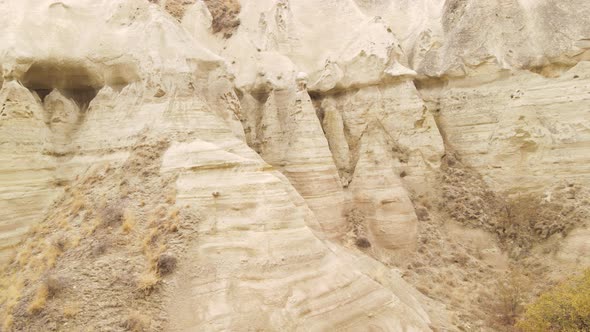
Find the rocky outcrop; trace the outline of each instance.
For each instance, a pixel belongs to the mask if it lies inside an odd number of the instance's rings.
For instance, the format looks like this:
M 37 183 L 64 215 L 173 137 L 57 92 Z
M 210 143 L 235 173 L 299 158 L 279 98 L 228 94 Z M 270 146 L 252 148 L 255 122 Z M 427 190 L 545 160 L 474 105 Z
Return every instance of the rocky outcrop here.
M 4 141 L 14 146 L 6 156 L 14 161 L 1 164 L 4 177 L 8 196 L 33 195 L 34 205 L 15 200 L 5 209 L 9 227 L 25 230 L 27 225 L 36 225 L 17 247 L 17 255 L 9 259 L 3 277 L 2 316 L 5 329 L 86 326 L 98 329 L 139 324 L 149 312 L 146 328 L 173 330 L 197 329 L 214 330 L 249 328 L 322 330 L 331 327 L 353 330 L 371 324 L 386 330 L 430 330 L 431 319 L 421 304 L 421 295 L 375 260 L 357 268 L 350 264 L 361 254 L 321 240 L 345 235 L 344 191 L 303 77 L 285 77 L 283 86 L 260 80 L 260 90 L 234 90 L 222 59 L 205 50 L 157 6 L 146 2 L 55 3 L 49 2 L 9 3 L 3 10 L 35 9 L 37 23 L 38 31 L 9 30 L 21 40 L 34 38 L 55 15 L 64 20 L 64 25 L 82 31 L 75 45 L 57 30 L 43 46 L 23 43 L 22 54 L 8 54 L 18 46 L 8 44 L 2 54 L 4 73 L 2 94 L 7 101 L 2 124 Z M 164 251 L 178 259 L 179 273 L 165 276 L 157 260 Z M 143 313 L 137 316 L 98 309 L 106 305 L 114 310 L 123 307 Z M 261 92 L 269 96 L 251 106 L 241 100 Z M 58 308 L 75 306 L 77 315 L 60 316 Z M 16 243 L 19 234 L 4 233 L 3 245 Z M 97 300 L 87 302 L 75 289 L 93 293 Z M 145 290 L 144 300 L 129 304 L 137 290 Z M 38 167 L 46 168 L 47 176 L 30 177 Z M 115 283 L 119 296 L 114 298 L 105 283 Z M 253 122 L 254 133 L 238 121 Z M 120 47 L 122 40 L 135 40 L 130 47 Z M 378 269 L 384 269 L 383 280 L 375 278 Z M 104 269 L 125 271 L 126 277 Z M 29 128 L 20 138 L 13 133 Z M 248 147 L 246 136 L 259 153 Z M 59 276 L 59 287 L 52 282 L 54 276 Z M 249 115 L 262 113 L 263 117 L 251 119 Z M 170 219 L 160 219 L 160 209 Z M 178 217 L 178 226 L 167 224 Z
M 589 127 L 587 113 L 588 97 L 588 62 L 582 62 L 559 78 L 545 78 L 533 73 L 506 74 L 504 79 L 479 85 L 475 89 L 472 82 L 451 82 L 437 100 L 441 129 L 446 135 L 448 140 L 467 162 L 482 173 L 496 189 L 517 193 L 523 190 L 548 188 L 562 180 L 584 183 L 588 183 L 586 165 Z
M 66 329 L 77 325 L 96 329 L 199 330 L 361 330 L 369 328 L 391 331 L 495 329 L 484 316 L 495 280 L 515 262 L 541 277 L 558 278 L 556 271 L 574 271 L 585 259 L 588 235 L 589 75 L 590 6 L 583 1 L 468 0 L 210 1 L 35 1 L 1 1 L 0 12 L 7 20 L 0 28 L 0 84 L 0 252 L 6 265 L 1 278 L 0 313 L 5 329 Z M 59 311 L 75 304 L 77 315 Z

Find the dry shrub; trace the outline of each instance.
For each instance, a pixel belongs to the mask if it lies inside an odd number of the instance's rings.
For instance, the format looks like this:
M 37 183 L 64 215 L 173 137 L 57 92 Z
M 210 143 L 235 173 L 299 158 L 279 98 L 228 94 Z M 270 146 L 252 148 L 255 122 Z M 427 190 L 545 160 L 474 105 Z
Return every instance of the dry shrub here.
M 530 195 L 522 195 L 510 200 L 505 209 L 505 218 L 499 226 L 500 237 L 506 240 L 514 242 L 526 249 L 530 248 L 533 244 L 545 240 L 556 233 L 566 234 L 574 227 L 583 223 L 587 217 L 582 210 L 575 207 L 573 203 L 560 202 L 556 200 L 551 202 L 544 201 L 541 197 Z
M 346 218 L 348 225 L 347 236 L 352 243 L 359 248 L 365 249 L 371 247 L 371 244 L 368 238 L 366 226 L 366 218 L 363 212 L 357 208 L 353 208 L 346 214 Z
M 367 248 L 371 247 L 371 245 L 370 241 L 366 238 L 363 237 L 361 238 L 356 239 L 355 244 L 357 247 L 362 248 Z
M 178 219 L 180 210 L 177 208 L 173 208 L 170 212 L 169 214 L 169 218 L 172 220 L 176 220 Z
M 149 327 L 149 318 L 136 312 L 134 312 L 129 315 L 121 325 L 125 329 L 129 331 L 136 332 L 141 332 L 146 331 Z
M 32 255 L 32 248 L 30 244 L 29 242 L 29 244 L 19 251 L 17 255 L 16 256 L 16 261 L 20 267 L 23 267 L 29 262 Z
M 426 221 L 430 219 L 429 211 L 424 207 L 422 206 L 416 206 L 415 211 L 417 217 L 419 221 Z
M 121 206 L 117 204 L 109 205 L 104 208 L 101 212 L 101 222 L 103 226 L 107 227 L 111 227 L 115 226 L 121 222 L 123 218 L 123 212 Z
M 241 10 L 241 6 L 238 0 L 204 0 L 212 16 L 212 29 L 213 33 L 223 33 L 225 38 L 229 38 L 234 32 L 240 24 L 240 20 L 238 17 Z
M 60 277 L 52 276 L 48 276 L 45 280 L 44 282 L 47 288 L 47 290 L 49 298 L 51 298 L 55 296 L 61 292 L 65 287 L 66 283 L 64 279 Z
M 107 251 L 108 247 L 108 243 L 106 239 L 99 239 L 91 245 L 91 251 L 93 256 L 96 257 L 103 255 Z
M 167 275 L 173 272 L 175 269 L 177 265 L 177 261 L 176 257 L 175 257 L 170 254 L 161 254 L 158 259 L 157 262 L 157 269 L 158 273 L 162 276 Z
M 79 235 L 74 235 L 76 236 L 73 236 L 69 244 L 71 248 L 75 248 L 80 244 L 81 238 Z
M 524 310 L 524 305 L 527 296 L 530 292 L 530 280 L 523 275 L 520 271 L 513 271 L 502 280 L 497 283 L 495 292 L 492 299 L 490 307 L 494 323 L 499 324 L 502 326 L 512 326 Z
M 355 237 L 364 237 L 366 233 L 365 219 L 366 218 L 363 212 L 358 209 L 354 208 L 348 212 L 346 216 L 346 220 L 348 224 L 349 231 L 352 231 Z

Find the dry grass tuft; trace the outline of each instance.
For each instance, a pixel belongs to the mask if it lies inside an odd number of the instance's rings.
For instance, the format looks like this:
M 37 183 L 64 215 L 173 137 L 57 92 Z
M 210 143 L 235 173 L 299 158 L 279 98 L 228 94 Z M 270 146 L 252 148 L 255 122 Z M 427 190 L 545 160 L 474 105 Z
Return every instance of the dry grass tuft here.
M 160 278 L 156 271 L 150 269 L 139 276 L 137 280 L 137 289 L 146 295 L 148 295 L 152 293 L 160 282 Z
M 19 251 L 16 257 L 16 261 L 20 267 L 24 267 L 30 260 L 32 253 L 32 248 L 30 244 L 29 244 Z
M 156 228 L 152 228 L 148 233 L 144 239 L 143 242 L 143 249 L 146 254 L 150 251 L 150 249 L 157 241 L 160 235 L 160 231 Z
M 85 205 L 84 199 L 79 195 L 74 195 L 74 199 L 71 205 L 71 209 L 70 211 L 72 215 L 76 215 L 77 214 L 83 209 L 84 209 Z
M 50 244 L 44 254 L 45 258 L 44 260 L 47 267 L 48 268 L 50 268 L 54 267 L 59 257 L 63 252 L 63 250 L 59 247 L 54 244 Z
M 48 276 L 42 283 L 35 294 L 35 295 L 28 308 L 29 313 L 36 314 L 42 311 L 45 307 L 47 300 L 54 297 L 64 289 L 65 285 L 65 281 L 61 278 L 52 276 Z
M 46 284 L 42 284 L 38 290 L 37 291 L 33 299 L 28 308 L 29 313 L 33 314 L 37 314 L 42 311 L 45 307 L 47 300 L 49 296 L 49 292 L 48 288 Z
M 136 224 L 136 219 L 135 214 L 132 210 L 128 209 L 126 209 L 123 216 L 122 231 L 123 233 L 127 234 L 131 232 L 134 228 Z

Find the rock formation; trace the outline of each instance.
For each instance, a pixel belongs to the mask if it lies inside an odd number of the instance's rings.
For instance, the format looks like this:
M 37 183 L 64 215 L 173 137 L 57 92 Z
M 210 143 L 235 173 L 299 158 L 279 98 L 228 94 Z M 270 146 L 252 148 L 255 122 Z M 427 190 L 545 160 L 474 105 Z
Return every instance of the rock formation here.
M 0 27 L 0 255 L 3 268 L 0 278 L 0 331 L 49 330 L 223 331 L 339 331 L 382 330 L 387 331 L 498 330 L 492 306 L 496 281 L 518 266 L 537 290 L 588 264 L 590 191 L 590 5 L 586 1 L 526 0 L 340 0 L 336 1 L 288 0 L 63 0 L 0 0 L 0 14 L 6 19 Z

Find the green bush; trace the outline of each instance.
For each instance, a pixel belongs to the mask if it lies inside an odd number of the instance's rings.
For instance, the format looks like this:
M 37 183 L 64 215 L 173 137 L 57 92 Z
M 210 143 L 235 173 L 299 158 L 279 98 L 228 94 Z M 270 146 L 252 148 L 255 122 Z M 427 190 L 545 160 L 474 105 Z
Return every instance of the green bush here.
M 527 307 L 524 316 L 516 325 L 519 329 L 525 332 L 538 332 L 542 331 L 553 332 L 575 332 L 590 331 L 590 269 L 587 269 L 582 275 L 571 278 L 547 292 L 543 294 L 534 302 Z

